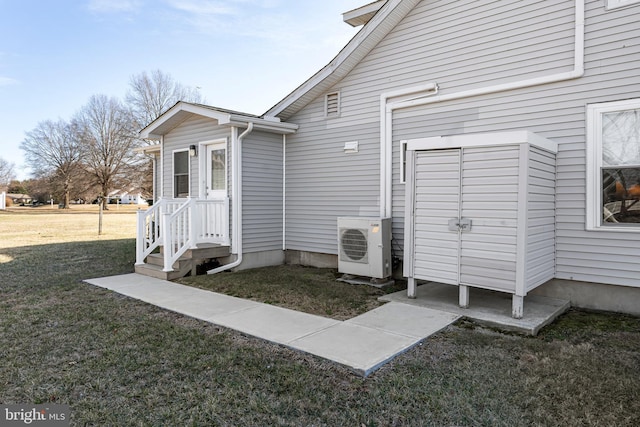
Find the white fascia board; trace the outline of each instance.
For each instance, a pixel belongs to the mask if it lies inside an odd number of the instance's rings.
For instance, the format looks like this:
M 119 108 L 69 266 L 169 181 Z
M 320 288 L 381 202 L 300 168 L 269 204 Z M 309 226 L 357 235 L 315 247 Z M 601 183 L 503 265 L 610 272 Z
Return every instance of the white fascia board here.
M 380 10 L 348 43 L 338 54 L 332 61 L 264 114 L 266 116 L 276 116 L 279 114 L 333 74 L 341 70 L 341 68 L 348 60 L 364 43 L 381 25 L 389 15 L 391 15 L 398 5 L 407 0 L 387 0 Z M 408 6 L 412 7 L 420 1 L 418 0 L 411 0 Z M 345 75 L 351 70 L 349 69 L 342 72 Z
M 407 140 L 407 150 L 426 150 L 456 148 L 463 148 L 523 144 L 527 143 L 553 153 L 557 153 L 558 149 L 557 143 L 541 136 L 528 131 L 513 131 L 509 132 L 483 133 L 432 137 Z
M 380 0 L 360 7 L 346 12 L 342 14 L 344 22 L 354 27 L 360 26 L 366 24 L 378 10 L 380 10 L 387 0 Z
M 254 130 L 261 130 L 274 133 L 283 134 L 292 134 L 296 132 L 299 127 L 297 124 L 294 124 L 282 122 L 278 122 L 271 120 L 235 115 L 231 115 L 228 122 L 222 123 L 219 123 L 233 126 L 246 127 L 248 123 L 254 123 Z
M 230 122 L 230 114 L 196 105 L 191 104 L 180 101 L 143 129 L 139 133 L 140 138 L 145 139 L 151 139 L 158 140 L 165 132 L 156 132 L 160 129 L 178 114 L 185 112 L 210 118 L 217 120 L 221 124 Z
M 144 154 L 151 154 L 160 153 L 161 149 L 161 144 L 157 143 L 156 144 L 148 145 L 136 148 L 133 151 L 137 153 Z

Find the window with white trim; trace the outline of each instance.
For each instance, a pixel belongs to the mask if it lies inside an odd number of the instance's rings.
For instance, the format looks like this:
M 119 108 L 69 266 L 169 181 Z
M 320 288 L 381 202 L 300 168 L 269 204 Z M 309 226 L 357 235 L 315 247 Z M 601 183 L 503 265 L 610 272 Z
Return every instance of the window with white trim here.
M 640 231 L 640 98 L 622 101 L 587 105 L 587 189 L 586 193 L 587 205 L 587 230 L 611 230 Z
M 189 150 L 173 151 L 173 198 L 180 198 L 189 197 L 190 193 L 190 179 Z
M 609 9 L 614 9 L 619 8 L 630 5 L 640 3 L 640 0 L 606 0 L 606 8 Z

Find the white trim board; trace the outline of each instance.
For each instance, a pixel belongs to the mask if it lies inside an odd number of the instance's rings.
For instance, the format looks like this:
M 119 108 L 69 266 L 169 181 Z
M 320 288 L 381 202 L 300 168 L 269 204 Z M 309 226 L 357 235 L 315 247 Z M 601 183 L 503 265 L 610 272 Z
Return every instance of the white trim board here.
M 406 142 L 408 151 L 458 148 L 497 146 L 519 144 L 528 144 L 556 154 L 558 150 L 558 144 L 548 139 L 529 131 L 512 131 L 510 132 L 482 133 L 476 134 L 467 134 L 447 136 L 442 136 L 422 138 L 401 141 L 402 143 Z

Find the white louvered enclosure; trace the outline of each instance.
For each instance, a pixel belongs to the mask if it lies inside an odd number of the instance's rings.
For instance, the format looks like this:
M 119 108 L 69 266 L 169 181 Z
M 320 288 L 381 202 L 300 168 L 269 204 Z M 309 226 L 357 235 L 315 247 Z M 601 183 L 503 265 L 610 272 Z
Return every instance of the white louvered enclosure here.
M 426 138 L 407 141 L 407 167 L 404 275 L 409 279 L 409 297 L 415 297 L 417 279 L 460 286 L 460 306 L 469 306 L 469 286 L 505 292 L 513 295 L 513 318 L 523 317 L 523 299 L 529 291 L 553 278 L 555 274 L 555 159 L 558 146 L 553 142 L 527 131 Z

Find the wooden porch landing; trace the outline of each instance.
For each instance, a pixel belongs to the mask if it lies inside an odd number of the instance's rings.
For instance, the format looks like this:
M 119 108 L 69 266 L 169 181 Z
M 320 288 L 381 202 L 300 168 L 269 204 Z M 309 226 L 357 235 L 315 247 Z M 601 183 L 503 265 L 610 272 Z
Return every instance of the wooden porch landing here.
M 135 265 L 135 272 L 147 276 L 164 280 L 172 280 L 180 278 L 190 274 L 196 276 L 196 266 L 209 259 L 214 259 L 228 257 L 230 254 L 230 247 L 216 244 L 199 244 L 196 248 L 187 250 L 184 255 L 175 262 L 173 266 L 173 271 L 167 272 L 163 271 L 163 249 L 161 245 L 159 253 L 152 253 L 146 259 L 144 264 L 139 265 Z

